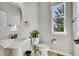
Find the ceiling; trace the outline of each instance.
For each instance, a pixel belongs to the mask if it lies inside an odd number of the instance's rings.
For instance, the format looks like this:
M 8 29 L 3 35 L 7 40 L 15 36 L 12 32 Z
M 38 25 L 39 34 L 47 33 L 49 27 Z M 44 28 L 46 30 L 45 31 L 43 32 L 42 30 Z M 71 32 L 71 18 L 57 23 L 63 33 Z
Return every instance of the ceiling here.
M 9 4 L 16 7 L 20 8 L 19 2 L 8 2 L 8 4 Z

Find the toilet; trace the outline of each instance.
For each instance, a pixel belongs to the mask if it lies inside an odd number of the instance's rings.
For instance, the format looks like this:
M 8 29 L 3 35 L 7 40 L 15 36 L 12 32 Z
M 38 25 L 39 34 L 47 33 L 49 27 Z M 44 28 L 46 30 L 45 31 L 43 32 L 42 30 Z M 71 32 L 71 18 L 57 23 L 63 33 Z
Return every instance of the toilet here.
M 46 44 L 41 43 L 38 45 L 39 51 L 41 56 L 47 56 L 48 55 L 47 51 L 49 50 L 49 46 Z

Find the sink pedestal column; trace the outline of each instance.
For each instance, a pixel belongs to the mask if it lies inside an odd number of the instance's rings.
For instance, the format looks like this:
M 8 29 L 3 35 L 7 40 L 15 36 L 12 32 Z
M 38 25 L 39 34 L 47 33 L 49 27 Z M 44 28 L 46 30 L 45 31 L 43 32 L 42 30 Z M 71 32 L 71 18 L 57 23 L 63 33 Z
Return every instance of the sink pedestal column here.
M 16 48 L 12 50 L 12 55 L 15 56 L 23 56 L 22 49 L 23 48 Z

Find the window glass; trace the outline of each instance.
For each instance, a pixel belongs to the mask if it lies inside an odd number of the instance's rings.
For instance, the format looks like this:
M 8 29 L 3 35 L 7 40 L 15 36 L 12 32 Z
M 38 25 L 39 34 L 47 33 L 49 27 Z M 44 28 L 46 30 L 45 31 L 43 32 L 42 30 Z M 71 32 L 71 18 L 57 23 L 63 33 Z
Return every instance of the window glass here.
M 54 32 L 64 32 L 64 3 L 60 3 L 62 4 L 52 5 L 51 8 L 51 16 L 52 24 L 52 28 Z

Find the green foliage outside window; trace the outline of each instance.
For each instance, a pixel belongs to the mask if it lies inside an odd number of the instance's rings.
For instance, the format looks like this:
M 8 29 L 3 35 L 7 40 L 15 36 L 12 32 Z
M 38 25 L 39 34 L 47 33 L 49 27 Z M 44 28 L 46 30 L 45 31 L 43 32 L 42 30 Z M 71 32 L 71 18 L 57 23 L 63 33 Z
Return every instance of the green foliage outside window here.
M 63 18 L 64 14 L 64 4 L 60 5 L 59 8 L 58 6 L 56 11 L 55 9 L 55 18 L 53 19 L 55 23 L 54 26 L 54 31 L 57 32 L 63 32 L 64 30 L 64 16 Z

